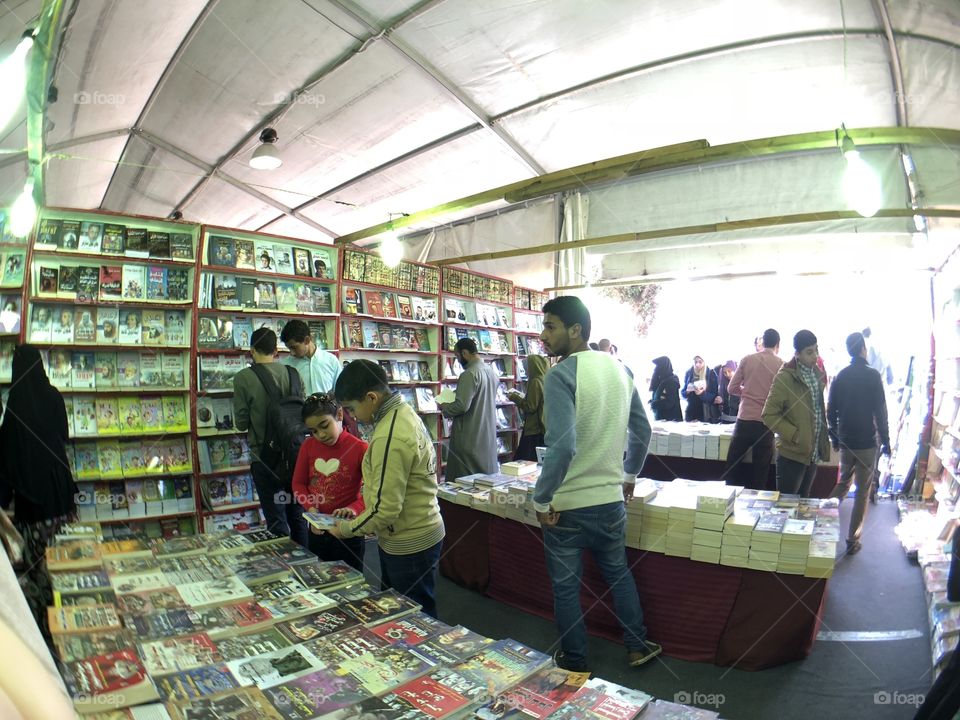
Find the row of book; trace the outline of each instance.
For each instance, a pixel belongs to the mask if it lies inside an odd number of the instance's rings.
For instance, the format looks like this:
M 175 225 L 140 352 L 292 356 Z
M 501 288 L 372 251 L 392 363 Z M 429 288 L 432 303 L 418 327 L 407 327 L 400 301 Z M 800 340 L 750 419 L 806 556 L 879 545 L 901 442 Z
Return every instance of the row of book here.
M 63 219 L 44 218 L 40 221 L 36 241 L 37 249 L 69 251 L 96 254 L 108 254 L 183 260 L 194 260 L 194 239 L 192 234 L 162 231 L 97 221 L 82 221 Z
M 0 253 L 0 287 L 5 288 L 17 288 L 23 285 L 26 252 L 19 250 L 15 250 Z
M 233 379 L 236 374 L 249 365 L 249 359 L 239 355 L 219 355 L 205 354 L 199 356 L 198 361 L 199 368 L 198 377 L 198 387 L 201 392 L 222 392 L 233 391 Z
M 107 352 L 75 351 L 53 349 L 40 351 L 51 384 L 60 389 L 75 390 L 103 390 L 110 391 L 123 388 L 188 389 L 185 373 L 186 355 L 181 353 L 158 353 L 134 351 Z
M 453 380 L 459 377 L 464 370 L 457 359 L 450 357 L 445 357 L 444 362 L 443 381 Z M 486 364 L 501 378 L 511 379 L 512 377 L 508 371 L 508 367 L 509 360 L 504 358 L 493 358 L 482 361 Z
M 431 352 L 431 344 L 427 328 L 402 326 L 357 319 L 342 320 L 343 347 L 350 349 L 375 349 L 412 350 L 420 352 Z
M 523 312 L 516 312 L 514 316 L 514 327 L 517 331 L 541 333 L 543 329 L 543 315 Z
M 399 383 L 433 382 L 435 373 L 431 370 L 431 361 L 422 360 L 417 361 L 380 360 L 379 363 L 384 370 L 388 381 Z
M 178 478 L 121 480 L 88 482 L 78 482 L 76 500 L 78 516 L 81 521 L 110 521 L 143 518 L 195 511 L 192 476 Z
M 401 290 L 435 295 L 439 293 L 440 285 L 440 272 L 438 268 L 401 261 L 396 267 L 390 267 L 385 264 L 379 255 L 355 250 L 344 249 L 344 268 L 343 279 L 389 287 Z
M 517 352 L 519 356 L 538 355 L 546 355 L 542 342 L 537 338 L 528 336 L 516 335 L 517 347 Z
M 207 240 L 207 263 L 211 266 L 228 267 L 262 273 L 274 273 L 328 279 L 335 278 L 337 262 L 337 249 L 333 247 L 323 247 L 316 245 L 307 247 L 270 242 L 220 236 L 209 236 Z
M 521 310 L 540 312 L 543 306 L 550 298 L 547 292 L 532 290 L 524 288 L 515 287 L 514 307 Z
M 197 441 L 199 460 L 200 472 L 206 474 L 228 470 L 247 470 L 251 463 L 250 449 L 245 436 L 241 435 L 224 437 L 202 438 Z
M 188 440 L 184 435 L 147 440 L 129 440 L 125 441 L 102 439 L 91 441 L 78 440 L 66 446 L 66 455 L 75 480 L 131 479 L 148 477 L 152 475 L 193 473 L 193 465 Z
M 189 432 L 190 427 L 186 409 L 186 395 L 174 395 L 159 397 L 137 395 L 100 397 L 68 396 L 64 398 L 67 413 L 68 427 L 71 437 L 108 437 L 115 436 Z
M 482 299 L 513 306 L 514 302 L 513 282 L 507 280 L 480 275 L 446 266 L 442 270 L 443 292 L 448 293 Z
M 87 524 L 97 524 L 104 540 L 144 539 L 169 538 L 195 534 L 199 531 L 197 518 L 195 513 L 179 512 L 175 514 L 148 514 L 142 517 L 126 518 L 120 518 L 116 521 L 106 520 L 102 521 L 96 520 L 86 521 Z M 224 530 L 230 530 L 233 526 L 225 526 Z
M 505 329 L 512 329 L 513 325 L 510 318 L 511 308 L 486 304 L 479 301 L 466 301 L 459 299 L 446 297 L 444 301 L 444 315 L 447 322 L 459 322 Z
M 655 421 L 652 425 L 652 435 L 650 445 L 650 453 L 661 456 L 687 457 L 716 460 L 726 460 L 734 428 L 733 424 L 687 423 L 681 422 Z
M 236 310 L 275 311 L 289 313 L 334 313 L 330 286 L 298 282 L 268 280 L 250 277 L 238 277 L 229 275 L 202 273 L 201 278 L 199 307 L 223 310 Z
M 437 302 L 435 298 L 430 298 L 349 287 L 344 287 L 342 308 L 343 314 L 363 314 L 390 319 L 396 319 L 432 323 L 437 323 Z
M 950 602 L 947 597 L 952 543 L 952 533 L 957 531 L 957 522 L 955 518 L 946 529 L 934 542 L 928 542 L 918 550 L 918 560 L 921 567 L 928 610 L 928 618 L 931 631 L 930 641 L 931 657 L 934 677 L 940 674 L 949 662 L 951 652 L 956 651 L 960 637 L 960 602 Z
M 128 263 L 122 265 L 78 266 L 63 264 L 53 260 L 42 260 L 34 263 L 34 291 L 37 296 L 71 300 L 82 303 L 137 302 L 188 302 L 192 295 L 191 269 L 177 268 L 163 266 Z
M 460 339 L 467 338 L 473 339 L 477 346 L 479 353 L 514 354 L 506 331 L 499 331 L 495 332 L 484 329 L 478 330 L 469 328 L 447 326 L 445 334 L 445 349 L 452 352 Z
M 19 293 L 15 294 L 0 294 L 0 334 L 16 334 L 20 332 L 22 321 L 22 307 L 21 298 Z
M 31 303 L 28 342 L 46 344 L 104 345 L 109 344 L 132 345 L 144 345 L 158 347 L 187 347 L 188 321 L 187 311 L 114 306 L 80 307 L 69 305 L 52 305 Z
M 279 338 L 289 318 L 285 317 L 236 316 L 220 315 L 201 315 L 198 322 L 198 347 L 203 348 L 249 350 L 253 330 L 263 327 L 273 330 Z M 327 337 L 326 322 L 308 319 L 307 324 L 315 343 L 319 349 L 326 349 L 330 347 Z
M 400 717 L 410 718 L 501 717 L 508 707 L 519 717 L 623 720 L 672 717 L 715 718 L 716 714 L 652 699 L 650 695 L 554 667 L 548 655 L 510 639 L 496 641 L 459 626 L 450 626 L 420 612 L 418 605 L 390 590 L 378 592 L 364 582 L 362 575 L 341 563 L 323 563 L 287 539 L 259 531 L 154 541 L 150 546 L 132 541 L 91 543 L 82 541 L 50 547 L 47 560 L 60 604 L 47 613 L 67 686 L 80 712 L 147 704 L 154 717 L 178 720 L 224 717 L 287 720 L 295 718 Z M 81 605 L 81 599 L 93 599 L 97 605 Z
M 225 506 L 252 503 L 259 499 L 250 473 L 238 473 L 233 475 L 205 478 L 201 480 L 202 494 L 206 510 L 213 510 Z

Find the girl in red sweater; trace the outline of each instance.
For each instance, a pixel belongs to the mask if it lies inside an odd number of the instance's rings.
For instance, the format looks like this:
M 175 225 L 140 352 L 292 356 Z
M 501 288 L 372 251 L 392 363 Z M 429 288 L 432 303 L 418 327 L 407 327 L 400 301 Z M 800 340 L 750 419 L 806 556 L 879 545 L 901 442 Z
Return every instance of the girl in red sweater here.
M 292 488 L 297 502 L 308 511 L 329 514 L 344 518 L 353 518 L 365 510 L 361 490 L 362 480 L 361 465 L 368 444 L 343 430 L 343 410 L 332 393 L 318 393 L 308 397 L 303 405 L 302 418 L 311 434 L 301 446 L 292 480 Z M 311 528 L 308 540 L 308 549 L 324 561 L 342 560 L 359 570 L 363 571 L 364 541 L 362 537 L 339 539 L 327 533 L 319 533 Z

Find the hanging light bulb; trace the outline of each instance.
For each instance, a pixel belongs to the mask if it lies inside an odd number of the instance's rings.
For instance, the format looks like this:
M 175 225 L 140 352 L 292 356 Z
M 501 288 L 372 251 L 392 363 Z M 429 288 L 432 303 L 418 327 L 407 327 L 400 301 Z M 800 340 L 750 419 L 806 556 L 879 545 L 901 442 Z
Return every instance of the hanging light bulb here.
M 871 217 L 875 215 L 882 205 L 883 196 L 880 178 L 858 152 L 852 139 L 845 132 L 841 142 L 841 150 L 846 163 L 846 167 L 843 178 L 843 191 L 848 205 L 863 217 Z
M 33 196 L 34 186 L 34 180 L 31 176 L 26 182 L 23 192 L 16 200 L 11 208 L 10 215 L 10 231 L 16 237 L 26 237 L 33 228 L 37 215 L 37 207 Z
M 379 248 L 379 253 L 384 263 L 391 268 L 396 267 L 403 259 L 403 248 L 395 232 L 391 230 L 381 242 Z
M 32 32 L 27 31 L 12 53 L 0 63 L 0 109 L 0 131 L 4 130 L 20 106 L 21 99 L 25 96 L 26 84 L 26 57 L 34 43 Z

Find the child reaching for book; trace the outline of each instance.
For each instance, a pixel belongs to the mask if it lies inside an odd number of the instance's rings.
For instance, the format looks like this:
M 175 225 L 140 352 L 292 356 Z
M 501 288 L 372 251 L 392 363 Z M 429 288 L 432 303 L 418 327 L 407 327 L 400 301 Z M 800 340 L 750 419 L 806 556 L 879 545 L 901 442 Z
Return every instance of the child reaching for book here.
M 303 421 L 312 434 L 301 445 L 292 480 L 293 497 L 307 511 L 329 514 L 346 519 L 351 519 L 362 513 L 365 507 L 361 492 L 362 478 L 361 466 L 368 444 L 343 430 L 343 409 L 331 393 L 317 393 L 306 398 L 302 412 Z M 308 539 L 308 549 L 324 561 L 342 560 L 363 572 L 364 536 L 342 539 L 311 529 Z

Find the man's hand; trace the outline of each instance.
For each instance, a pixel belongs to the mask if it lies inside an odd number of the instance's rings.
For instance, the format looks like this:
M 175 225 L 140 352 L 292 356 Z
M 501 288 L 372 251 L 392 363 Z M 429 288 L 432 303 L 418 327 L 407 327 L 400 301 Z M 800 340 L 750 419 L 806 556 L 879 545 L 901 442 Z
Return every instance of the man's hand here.
M 325 531 L 332 536 L 338 539 L 342 539 L 343 537 L 338 527 L 334 526 Z
M 880 455 L 891 456 L 891 448 L 886 444 L 882 444 L 880 447 Z
M 723 401 L 722 397 L 718 395 L 714 400 L 714 404 L 718 405 L 722 405 Z
M 347 519 L 352 519 L 356 517 L 356 512 L 350 508 L 346 507 L 342 507 L 344 508 L 339 508 L 330 513 L 335 517 Z
M 629 503 L 633 496 L 634 491 L 636 483 L 634 482 L 625 482 L 622 484 L 622 488 L 624 503 Z
M 556 526 L 560 518 L 560 513 L 555 511 L 551 509 L 549 512 L 537 512 L 537 518 L 542 527 L 552 527 Z

